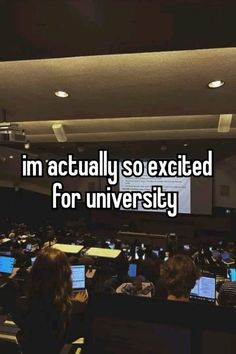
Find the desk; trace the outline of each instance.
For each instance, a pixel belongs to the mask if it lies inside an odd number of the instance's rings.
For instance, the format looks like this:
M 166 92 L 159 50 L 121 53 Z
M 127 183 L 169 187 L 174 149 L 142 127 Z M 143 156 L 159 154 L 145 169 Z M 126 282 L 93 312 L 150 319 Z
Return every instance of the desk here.
M 0 240 L 0 244 L 3 244 L 8 242 L 12 240 L 9 238 L 4 238 Z
M 51 247 L 55 249 L 57 249 L 65 253 L 76 254 L 80 252 L 84 247 L 84 246 L 77 245 L 73 245 L 61 244 L 57 243 L 52 246 Z
M 120 255 L 121 251 L 121 250 L 114 249 L 110 249 L 102 248 L 91 247 L 86 251 L 86 255 L 89 256 L 101 257 L 106 258 L 112 258 L 112 259 L 116 258 Z
M 16 335 L 19 330 L 19 329 L 14 322 L 7 320 L 7 316 L 3 315 L 5 316 L 0 316 L 0 340 L 6 341 L 9 342 L 16 342 Z
M 152 297 L 152 292 L 154 291 L 154 287 L 152 283 L 148 282 L 142 282 L 142 289 L 138 291 L 133 294 L 130 291 L 130 294 L 128 290 L 131 286 L 132 288 L 132 283 L 124 283 L 119 286 L 116 290 L 116 293 L 119 294 L 133 295 L 138 296 L 150 298 Z

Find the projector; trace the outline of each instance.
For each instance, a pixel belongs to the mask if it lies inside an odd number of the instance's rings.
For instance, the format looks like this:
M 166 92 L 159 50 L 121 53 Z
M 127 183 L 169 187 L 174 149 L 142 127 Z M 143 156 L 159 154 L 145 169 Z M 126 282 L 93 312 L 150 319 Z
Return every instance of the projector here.
M 15 142 L 24 143 L 26 140 L 26 138 L 24 130 L 20 129 L 17 124 L 13 124 L 4 122 L 5 123 L 0 123 L 0 142 L 7 143 Z

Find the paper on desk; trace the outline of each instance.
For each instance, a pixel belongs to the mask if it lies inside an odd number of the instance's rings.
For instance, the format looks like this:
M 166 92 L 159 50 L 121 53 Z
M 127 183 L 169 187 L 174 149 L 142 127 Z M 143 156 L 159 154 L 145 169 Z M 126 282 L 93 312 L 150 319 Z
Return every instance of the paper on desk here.
M 121 250 L 114 249 L 110 249 L 102 248 L 90 247 L 86 253 L 87 256 L 93 256 L 109 258 L 115 258 L 119 256 L 121 252 Z
M 51 247 L 59 250 L 65 253 L 73 253 L 75 254 L 81 251 L 84 247 L 85 246 L 77 245 L 73 245 L 61 244 L 57 243 L 52 246 Z

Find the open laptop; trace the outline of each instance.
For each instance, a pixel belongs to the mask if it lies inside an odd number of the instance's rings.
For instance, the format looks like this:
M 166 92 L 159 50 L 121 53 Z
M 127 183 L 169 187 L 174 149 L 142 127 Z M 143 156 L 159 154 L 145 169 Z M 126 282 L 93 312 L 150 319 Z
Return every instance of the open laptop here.
M 153 252 L 152 253 L 157 257 L 159 257 L 159 253 L 160 253 L 159 249 L 155 249 L 151 251 Z
M 0 273 L 3 275 L 7 277 L 11 275 L 12 274 L 15 262 L 15 258 L 6 256 L 0 256 Z
M 137 264 L 135 263 L 131 263 L 129 264 L 128 275 L 129 277 L 133 278 L 137 276 Z
M 227 278 L 231 280 L 229 281 L 236 281 L 236 268 L 230 268 L 228 269 L 227 270 Z
M 86 285 L 85 282 L 85 276 L 86 274 L 85 269 L 85 265 L 73 265 L 72 267 L 71 265 L 72 277 L 72 284 L 73 292 L 75 292 L 81 290 L 85 290 Z
M 212 274 L 205 274 L 203 273 L 201 277 L 197 280 L 195 285 L 193 289 L 191 290 L 190 299 L 193 300 L 204 302 L 215 303 L 216 297 L 216 279 L 214 275 Z

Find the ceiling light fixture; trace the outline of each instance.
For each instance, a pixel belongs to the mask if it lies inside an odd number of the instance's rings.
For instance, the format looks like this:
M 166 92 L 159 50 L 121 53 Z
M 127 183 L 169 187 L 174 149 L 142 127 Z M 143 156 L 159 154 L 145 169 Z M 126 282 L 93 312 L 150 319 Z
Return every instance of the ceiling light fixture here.
M 208 85 L 209 88 L 214 89 L 222 87 L 225 83 L 223 80 L 216 80 L 209 82 Z
M 5 115 L 7 114 L 6 110 L 2 109 L 2 111 L 0 111 L 0 116 L 1 114 L 3 119 L 0 123 L 0 141 L 7 142 L 25 142 L 25 134 L 24 130 L 21 129 L 19 125 L 14 123 L 8 122 L 6 120 L 7 116 Z
M 84 151 L 84 147 L 80 145 L 81 146 L 77 146 L 77 150 L 79 153 L 83 153 Z
M 0 125 L 0 130 L 6 130 L 10 128 L 12 124 L 9 122 L 1 122 Z
M 230 130 L 232 118 L 232 114 L 222 114 L 219 116 L 218 131 L 220 133 L 228 133 Z
M 65 91 L 59 90 L 60 91 L 56 91 L 55 94 L 57 97 L 61 98 L 65 98 L 69 96 L 69 93 Z
M 9 159 L 13 159 L 15 157 L 13 155 L 9 155 Z
M 187 147 L 189 145 L 186 143 L 185 142 L 184 147 Z
M 63 125 L 59 123 L 56 123 L 52 125 L 52 129 L 53 129 L 55 135 L 58 142 L 66 142 L 67 140 L 67 138 Z
M 162 144 L 160 148 L 161 151 L 166 151 L 167 149 L 167 145 L 166 144 Z
M 0 156 L 0 162 L 5 163 L 6 161 L 6 157 L 1 155 Z
M 24 145 L 24 148 L 28 150 L 29 148 L 30 150 L 30 142 L 28 141 L 26 141 Z

